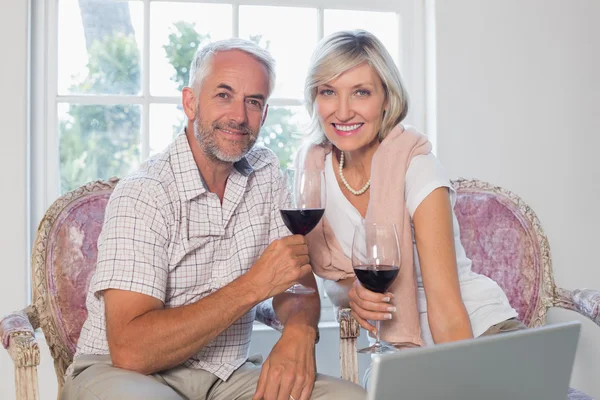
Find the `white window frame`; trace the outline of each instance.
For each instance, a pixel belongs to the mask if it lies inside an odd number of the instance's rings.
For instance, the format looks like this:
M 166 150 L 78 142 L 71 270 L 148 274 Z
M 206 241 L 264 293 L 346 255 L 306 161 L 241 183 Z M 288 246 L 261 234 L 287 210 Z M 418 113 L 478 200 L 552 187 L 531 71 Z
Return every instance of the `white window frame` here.
M 393 12 L 398 14 L 400 33 L 398 55 L 399 67 L 410 92 L 410 112 L 406 122 L 424 129 L 426 120 L 425 111 L 425 0 L 237 0 L 233 1 L 219 0 L 130 0 L 144 3 L 144 33 L 141 95 L 58 95 L 58 0 L 32 0 L 31 89 L 31 142 L 29 158 L 31 175 L 30 184 L 30 243 L 33 243 L 37 225 L 50 205 L 59 195 L 59 160 L 57 118 L 57 104 L 62 103 L 93 104 L 134 104 L 142 106 L 141 133 L 141 161 L 149 156 L 149 110 L 151 104 L 180 104 L 180 97 L 150 96 L 150 76 L 149 72 L 150 58 L 150 3 L 160 2 L 189 3 L 217 3 L 232 4 L 233 35 L 237 37 L 239 29 L 239 5 L 255 5 L 289 7 L 306 7 L 318 9 L 318 40 L 324 36 L 324 9 L 333 9 Z M 272 106 L 301 106 L 301 100 L 288 98 L 271 98 L 268 103 Z M 324 298 L 322 321 L 331 323 L 333 317 L 329 300 Z

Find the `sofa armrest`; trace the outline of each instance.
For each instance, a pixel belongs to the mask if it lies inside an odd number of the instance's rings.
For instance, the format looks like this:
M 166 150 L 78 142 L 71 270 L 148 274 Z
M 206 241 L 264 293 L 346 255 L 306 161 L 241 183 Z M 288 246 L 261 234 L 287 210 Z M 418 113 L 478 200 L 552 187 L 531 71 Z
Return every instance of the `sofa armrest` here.
M 34 337 L 34 332 L 35 328 L 30 321 L 28 314 L 30 310 L 29 308 L 9 314 L 0 320 L 0 338 L 2 341 L 2 345 L 8 350 L 12 336 L 28 336 L 27 334 Z
M 351 310 L 348 308 L 338 308 L 336 315 L 340 326 L 340 372 L 341 378 L 359 384 L 358 369 L 357 346 L 357 339 L 360 335 L 360 326 L 358 322 L 351 314 Z
M 337 312 L 337 318 L 340 325 L 340 338 L 345 339 L 343 338 L 357 339 L 360 335 L 360 326 L 358 322 L 351 314 L 351 309 L 347 308 L 339 308 Z
M 35 337 L 34 325 L 30 322 L 30 318 L 34 320 L 34 324 L 38 324 L 37 319 L 37 315 L 31 306 L 26 309 L 9 315 L 0 320 L 0 336 L 3 346 L 7 349 L 15 368 L 15 380 L 16 396 L 17 400 L 35 400 L 39 399 L 37 368 L 40 362 L 40 353 L 37 341 Z
M 27 332 L 15 332 L 10 335 L 10 344 L 7 349 L 16 368 L 29 367 L 37 367 L 40 362 L 40 353 L 38 344 L 34 334 Z
M 585 316 L 600 326 L 600 291 L 589 289 L 577 289 L 572 291 L 560 288 L 556 288 L 555 294 L 554 305 L 562 308 L 575 311 Z
M 262 302 L 257 305 L 256 314 L 256 319 L 265 325 L 270 327 L 280 332 L 284 331 L 283 330 L 283 324 L 279 320 L 276 315 L 275 311 L 272 304 L 272 297 Z
M 34 367 L 39 365 L 39 349 L 35 335 L 34 327 L 30 322 L 29 315 L 32 311 L 30 306 L 28 308 L 8 315 L 0 320 L 0 336 L 3 345 L 8 351 L 16 367 Z

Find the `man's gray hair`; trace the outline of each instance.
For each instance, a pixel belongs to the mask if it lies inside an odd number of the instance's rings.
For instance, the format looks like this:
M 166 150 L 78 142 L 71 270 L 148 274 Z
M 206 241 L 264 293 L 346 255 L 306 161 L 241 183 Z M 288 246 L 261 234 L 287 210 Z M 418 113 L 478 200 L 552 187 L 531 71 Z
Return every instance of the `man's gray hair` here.
M 268 97 L 272 92 L 275 85 L 275 62 L 269 52 L 258 45 L 251 41 L 239 38 L 231 38 L 210 43 L 198 49 L 191 63 L 188 86 L 198 95 L 203 80 L 210 72 L 214 55 L 219 52 L 236 50 L 244 52 L 248 54 L 264 65 L 267 71 L 269 79 Z

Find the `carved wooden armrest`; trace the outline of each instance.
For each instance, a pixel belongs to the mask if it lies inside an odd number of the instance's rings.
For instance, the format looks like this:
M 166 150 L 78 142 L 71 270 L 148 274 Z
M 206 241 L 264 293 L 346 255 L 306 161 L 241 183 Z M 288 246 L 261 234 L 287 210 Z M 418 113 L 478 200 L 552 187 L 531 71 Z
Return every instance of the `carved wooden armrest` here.
M 339 308 L 336 314 L 338 322 L 340 325 L 340 338 L 345 339 L 358 338 L 360 335 L 360 326 L 358 322 L 351 314 L 351 308 Z
M 29 332 L 13 332 L 10 336 L 10 343 L 7 349 L 16 368 L 33 367 L 37 367 L 40 362 L 40 353 L 37 341 L 34 334 Z
M 11 339 L 14 336 L 34 336 L 35 329 L 39 327 L 39 322 L 37 319 L 37 314 L 35 310 L 31 305 L 25 309 L 17 312 L 13 312 L 0 320 L 0 336 L 4 348 L 8 349 L 10 345 Z M 31 318 L 34 321 L 30 321 Z
M 600 291 L 589 289 L 577 289 L 572 291 L 556 287 L 554 303 L 555 306 L 575 311 L 585 316 L 600 326 Z
M 256 314 L 256 319 L 265 325 L 270 327 L 280 332 L 284 331 L 283 330 L 283 325 L 277 317 L 272 304 L 272 297 L 262 302 L 257 305 Z
M 3 345 L 8 351 L 16 367 L 34 367 L 39 365 L 39 348 L 35 336 L 35 326 L 30 321 L 29 315 L 35 316 L 35 311 L 31 306 L 23 310 L 12 313 L 0 320 L 0 335 Z M 34 324 L 39 323 L 34 316 Z
M 341 378 L 355 383 L 359 383 L 358 374 L 357 340 L 360 334 L 360 324 L 352 317 L 350 308 L 339 308 L 336 314 L 340 327 L 340 364 Z
M 40 362 L 40 353 L 35 334 L 35 328 L 39 327 L 39 322 L 37 314 L 34 307 L 30 306 L 24 310 L 13 313 L 0 320 L 0 336 L 3 346 L 7 349 L 15 367 L 15 376 L 16 396 L 17 400 L 35 400 L 39 399 L 37 371 L 37 367 Z

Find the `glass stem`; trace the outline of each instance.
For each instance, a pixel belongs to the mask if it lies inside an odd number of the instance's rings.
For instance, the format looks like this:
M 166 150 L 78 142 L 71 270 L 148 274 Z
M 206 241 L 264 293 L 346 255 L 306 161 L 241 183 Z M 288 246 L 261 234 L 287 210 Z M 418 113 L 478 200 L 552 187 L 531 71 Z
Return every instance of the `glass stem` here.
M 378 348 L 381 347 L 380 338 L 380 322 L 378 319 L 376 322 L 376 341 L 374 345 L 374 346 Z

